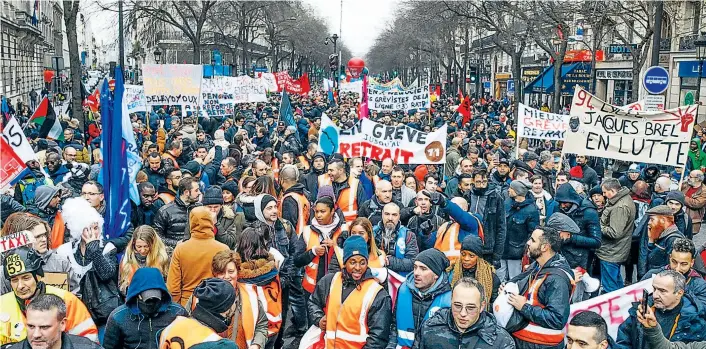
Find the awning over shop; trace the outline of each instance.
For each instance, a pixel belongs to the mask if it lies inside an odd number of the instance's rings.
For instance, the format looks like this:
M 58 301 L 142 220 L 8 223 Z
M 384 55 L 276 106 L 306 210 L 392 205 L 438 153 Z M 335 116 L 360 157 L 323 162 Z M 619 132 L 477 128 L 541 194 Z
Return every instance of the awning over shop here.
M 579 62 L 562 64 L 561 70 L 562 90 L 562 95 L 572 95 L 576 84 L 588 89 L 590 84 L 591 76 L 591 68 L 590 63 Z M 538 93 L 551 94 L 554 90 L 554 65 L 548 67 L 534 80 L 527 85 L 524 89 L 525 93 Z

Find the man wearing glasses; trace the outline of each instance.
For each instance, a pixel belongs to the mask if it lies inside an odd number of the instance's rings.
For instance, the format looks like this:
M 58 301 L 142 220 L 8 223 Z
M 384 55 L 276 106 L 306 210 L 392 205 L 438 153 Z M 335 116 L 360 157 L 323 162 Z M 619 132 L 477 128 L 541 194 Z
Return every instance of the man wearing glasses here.
M 505 208 L 502 190 L 502 186 L 494 185 L 489 185 L 488 171 L 482 169 L 478 169 L 473 172 L 473 179 L 472 188 L 466 196 L 464 197 L 468 203 L 468 212 L 473 214 L 481 220 L 484 235 L 483 254 L 482 258 L 487 261 L 493 264 L 496 269 L 500 268 L 505 246 L 504 242 L 506 238 L 506 229 L 507 231 Z
M 102 185 L 95 181 L 88 181 L 83 186 L 80 195 L 103 217 L 105 217 L 106 207 L 104 197 L 104 189 Z M 112 243 L 119 253 L 124 251 L 132 237 L 132 235 L 134 228 L 129 222 L 126 233 L 122 236 L 118 237 L 111 237 L 109 232 L 104 232 L 104 238 L 108 243 Z
M 504 328 L 498 325 L 494 317 L 485 310 L 487 302 L 484 287 L 476 280 L 470 277 L 464 277 L 455 284 L 452 291 L 451 308 L 444 308 L 439 310 L 422 324 L 421 335 L 413 347 L 421 349 L 432 348 L 436 349 L 465 348 L 498 348 L 515 349 L 514 341 Z

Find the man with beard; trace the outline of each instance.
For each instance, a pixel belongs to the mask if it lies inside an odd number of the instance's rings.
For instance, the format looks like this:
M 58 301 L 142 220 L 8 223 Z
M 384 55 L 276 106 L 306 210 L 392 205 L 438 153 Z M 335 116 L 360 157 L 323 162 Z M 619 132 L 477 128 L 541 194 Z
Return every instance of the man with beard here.
M 336 198 L 335 202 L 343 213 L 347 224 L 358 218 L 358 210 L 360 206 L 365 200 L 365 192 L 359 180 L 350 176 L 346 172 L 346 168 L 341 158 L 333 158 L 328 165 L 328 172 L 334 191 Z
M 646 213 L 649 217 L 648 223 L 647 240 L 647 247 L 641 246 L 638 265 L 643 267 L 645 270 L 649 270 L 661 267 L 669 263 L 669 259 L 674 241 L 680 238 L 684 238 L 683 234 L 680 232 L 674 223 L 674 214 L 671 208 L 665 205 L 661 205 L 650 209 Z
M 687 183 L 682 184 L 681 190 L 685 197 L 686 212 L 691 217 L 693 224 L 693 235 L 695 235 L 699 232 L 703 218 L 706 213 L 706 185 L 703 183 L 704 179 L 704 173 L 699 170 L 694 170 L 689 173 L 687 180 Z
M 220 168 L 220 172 L 217 181 L 218 185 L 222 185 L 227 181 L 232 181 L 238 184 L 239 178 L 240 180 L 239 174 L 237 170 L 238 168 L 238 164 L 235 158 L 231 157 L 227 157 L 221 161 Z
M 351 236 L 343 243 L 343 254 L 344 270 L 326 275 L 317 283 L 308 303 L 309 320 L 327 334 L 325 338 L 327 348 L 346 348 L 350 347 L 383 348 L 390 339 L 391 309 L 391 302 L 389 294 L 373 277 L 368 267 L 368 248 L 363 236 Z
M 650 279 L 655 275 L 664 270 L 674 270 L 682 274 L 686 280 L 686 284 L 685 291 L 693 296 L 701 305 L 706 304 L 706 282 L 700 274 L 693 267 L 695 262 L 696 250 L 694 243 L 691 240 L 683 238 L 677 238 L 672 245 L 672 250 L 669 256 L 669 263 L 662 267 L 650 270 L 643 276 L 642 280 Z
M 183 239 L 188 221 L 189 213 L 193 207 L 200 206 L 198 202 L 201 197 L 201 193 L 198 180 L 194 178 L 180 180 L 179 187 L 179 196 L 172 202 L 163 206 L 159 209 L 154 222 L 154 228 L 165 244 L 170 255 L 177 243 Z
M 331 181 L 326 172 L 326 158 L 325 154 L 321 152 L 317 152 L 312 158 L 311 165 L 311 171 L 300 177 L 300 183 L 303 184 L 306 190 L 309 194 L 308 198 L 310 202 L 315 202 L 318 191 L 318 188 L 323 185 L 321 182 Z
M 162 158 L 164 162 L 165 166 L 169 166 L 171 168 L 175 168 L 179 169 L 180 168 L 179 164 L 177 160 L 181 155 L 184 149 L 184 146 L 181 140 L 175 139 L 167 144 L 165 151 L 162 155 Z
M 385 265 L 387 268 L 398 273 L 403 276 L 412 271 L 413 267 L 413 261 L 419 252 L 416 236 L 405 227 L 400 224 L 400 207 L 395 203 L 387 203 L 382 210 L 382 218 L 380 222 L 374 226 L 373 233 L 375 237 L 378 248 L 386 254 Z
M 162 160 L 160 156 L 157 152 L 153 152 L 148 155 L 142 170 L 139 170 L 147 176 L 147 180 L 155 186 L 155 188 L 160 188 L 165 182 L 165 173 L 167 173 L 171 170 L 164 168 Z
M 537 165 L 534 169 L 534 174 L 542 177 L 543 189 L 547 191 L 551 196 L 555 196 L 555 191 L 553 185 L 551 184 L 555 182 L 554 175 L 553 166 L 553 158 L 550 153 L 542 153 L 537 161 Z
M 601 234 L 599 216 L 595 206 L 589 199 L 581 197 L 568 182 L 558 187 L 555 199 L 557 203 L 554 207 L 554 212 L 547 211 L 548 219 L 555 213 L 563 213 L 576 223 L 579 229 L 579 233 L 573 234 L 563 232 L 560 234 L 563 242 L 562 249 L 562 254 L 573 269 L 579 267 L 587 270 L 589 263 L 589 254 L 595 251 L 601 244 Z
M 536 227 L 527 243 L 529 257 L 534 261 L 525 271 L 509 281 L 518 283 L 520 294 L 508 294 L 508 303 L 516 309 L 508 325 L 527 322 L 521 329 L 511 333 L 519 349 L 538 348 L 564 348 L 564 335 L 563 330 L 568 321 L 570 300 L 574 275 L 566 260 L 557 252 L 561 250 L 561 239 L 558 231 L 549 227 Z
M 505 213 L 507 217 L 507 237 L 505 241 L 505 247 L 501 262 L 501 267 L 496 272 L 502 281 L 506 281 L 521 273 L 522 269 L 522 265 L 521 261 L 525 252 L 525 245 L 535 228 L 540 225 L 539 212 L 532 198 L 528 198 L 529 190 L 532 185 L 525 181 L 514 180 L 510 185 L 508 192 L 509 199 L 505 202 Z
M 409 230 L 416 235 L 419 250 L 423 251 L 434 247 L 439 226 L 445 221 L 441 217 L 433 212 L 438 206 L 432 207 L 430 193 L 436 192 L 427 189 L 419 192 L 415 200 L 416 206 L 413 210 L 414 216 L 411 217 L 407 225 Z
M 671 181 L 668 177 L 661 176 L 655 181 L 651 201 L 649 206 L 653 207 L 666 204 L 666 197 L 668 192 L 670 191 Z
M 481 219 L 484 236 L 483 254 L 482 258 L 492 264 L 497 270 L 501 265 L 501 261 L 505 247 L 505 243 L 507 230 L 504 199 L 500 188 L 495 186 L 489 186 L 487 172 L 484 170 L 476 170 L 473 175 L 472 180 L 472 187 L 464 196 L 468 202 L 468 212 Z
M 60 155 L 57 153 L 52 152 L 47 155 L 46 161 L 46 165 L 45 169 L 47 173 L 53 182 L 58 184 L 62 182 L 66 174 L 69 173 L 69 169 L 62 162 Z
M 637 327 L 640 322 L 645 328 L 645 334 L 649 328 L 660 326 L 663 335 L 673 342 L 690 342 L 703 341 L 706 336 L 706 320 L 703 315 L 703 305 L 699 304 L 690 294 L 685 293 L 685 287 L 686 281 L 684 275 L 674 270 L 665 270 L 660 272 L 654 277 L 652 284 L 654 291 L 648 298 L 648 308 L 644 310 L 639 302 L 634 302 L 629 311 L 629 317 L 619 326 L 615 348 L 622 349 L 636 348 L 639 343 L 643 342 L 642 333 Z M 638 320 L 640 316 L 650 318 L 649 322 Z
M 586 156 L 582 155 L 576 155 L 576 161 L 577 165 L 581 167 L 583 175 L 580 181 L 587 187 L 592 187 L 598 183 L 598 175 L 596 171 L 588 165 L 588 160 Z
M 496 168 L 491 174 L 489 179 L 491 184 L 498 188 L 503 195 L 503 197 L 506 197 L 507 191 L 512 180 L 509 176 L 510 170 L 510 164 L 508 160 L 504 158 L 500 159 Z
M 28 212 L 33 214 L 48 222 L 48 223 L 52 230 L 57 232 L 56 236 L 63 236 L 64 228 L 64 223 L 59 208 L 61 201 L 61 188 L 47 185 L 37 187 L 35 195 L 35 200 L 33 204 L 26 206 Z M 57 223 L 55 228 L 55 222 Z
M 155 217 L 160 207 L 157 207 L 155 199 L 157 198 L 156 191 L 153 185 L 149 182 L 144 182 L 137 185 L 141 204 L 137 205 L 131 200 L 131 223 L 133 227 L 138 227 L 142 225 L 153 225 Z
M 162 185 L 158 187 L 158 192 L 155 204 L 160 208 L 166 204 L 173 202 L 177 195 L 178 188 L 182 177 L 182 172 L 178 169 L 172 169 L 167 175 L 165 181 Z
M 444 193 L 448 196 L 446 197 L 463 196 L 463 190 L 470 190 L 470 186 L 472 182 L 470 175 L 474 172 L 473 164 L 469 158 L 463 158 L 460 163 L 461 173 L 452 177 L 448 180 L 446 188 Z M 466 180 L 463 184 L 462 179 Z

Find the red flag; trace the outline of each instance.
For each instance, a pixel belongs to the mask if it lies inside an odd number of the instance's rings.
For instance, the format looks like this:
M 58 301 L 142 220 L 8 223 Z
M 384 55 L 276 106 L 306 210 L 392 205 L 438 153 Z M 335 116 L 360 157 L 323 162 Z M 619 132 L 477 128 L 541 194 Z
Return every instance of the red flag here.
M 464 97 L 460 88 L 459 86 L 457 94 L 461 103 L 463 103 Z
M 462 126 L 470 122 L 471 116 L 471 111 L 470 100 L 469 96 L 466 96 L 463 100 L 456 111 L 463 116 L 462 125 Z
M 311 89 L 308 77 L 308 73 L 304 73 L 300 78 L 295 81 L 296 84 L 297 82 L 300 86 L 300 94 L 304 94 L 309 93 Z
M 32 122 L 40 125 L 43 124 L 45 118 L 48 112 L 48 108 L 49 104 L 48 98 L 45 96 L 42 100 L 30 119 L 29 122 Z
M 369 117 L 368 96 L 368 82 L 367 75 L 364 75 L 363 78 L 363 88 L 362 86 L 363 91 L 362 92 L 361 103 L 359 107 L 359 115 L 360 119 L 367 118 Z
M 100 107 L 100 92 L 97 88 L 92 95 L 87 96 L 83 103 L 83 107 L 87 107 L 93 112 L 98 112 Z
M 0 187 L 5 187 L 14 179 L 22 173 L 27 167 L 25 163 L 20 158 L 12 146 L 11 146 L 6 142 L 4 137 L 0 137 L 0 163 L 3 165 L 0 168 Z

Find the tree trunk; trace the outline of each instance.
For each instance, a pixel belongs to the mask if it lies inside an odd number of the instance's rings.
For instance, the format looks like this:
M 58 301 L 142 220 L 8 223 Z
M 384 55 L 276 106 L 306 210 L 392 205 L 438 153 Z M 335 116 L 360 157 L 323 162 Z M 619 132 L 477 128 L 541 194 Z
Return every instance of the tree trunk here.
M 633 74 L 632 81 L 632 94 L 630 98 L 625 105 L 632 103 L 638 100 L 639 96 L 640 86 L 640 73 L 642 66 L 639 62 L 640 62 L 640 57 L 643 51 L 639 50 L 636 50 L 639 55 L 637 55 L 633 51 L 633 66 L 632 70 Z
M 81 82 L 82 69 L 79 54 L 77 34 L 77 22 L 79 6 L 79 0 L 63 0 L 64 14 L 64 18 L 67 34 L 67 40 L 69 51 L 69 57 L 72 99 L 71 97 L 71 109 L 73 117 L 79 121 L 79 129 L 85 131 L 85 116 L 82 109 Z
M 523 93 L 524 93 L 521 82 L 521 59 L 522 53 L 517 53 L 512 55 L 513 73 L 513 80 L 515 85 L 514 108 L 515 112 L 519 110 L 519 105 L 523 100 Z M 512 115 L 507 115 L 510 117 Z
M 562 40 L 558 54 L 558 59 L 554 63 L 554 86 L 552 106 L 551 111 L 555 113 L 559 113 L 561 109 L 561 99 L 562 79 L 561 74 L 562 70 L 562 66 L 564 59 L 567 47 L 567 40 Z

